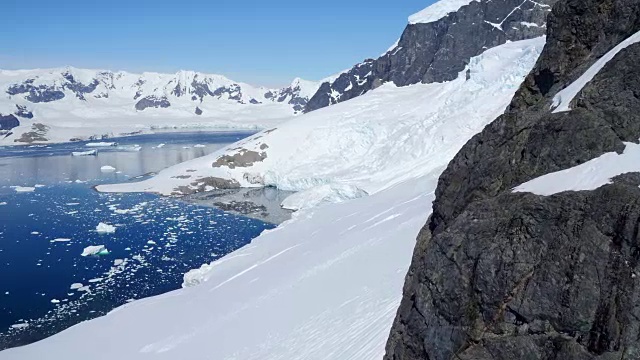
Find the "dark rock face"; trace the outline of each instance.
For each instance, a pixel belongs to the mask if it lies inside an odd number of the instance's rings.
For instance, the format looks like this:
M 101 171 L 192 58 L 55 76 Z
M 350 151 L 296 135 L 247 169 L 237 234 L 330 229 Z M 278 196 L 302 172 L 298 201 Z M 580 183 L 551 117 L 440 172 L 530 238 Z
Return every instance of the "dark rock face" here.
M 80 100 L 86 100 L 84 94 L 93 93 L 100 83 L 98 79 L 94 79 L 90 84 L 84 84 L 76 80 L 71 72 L 68 71 L 61 74 L 65 81 L 62 85 L 53 84 L 51 85 L 33 85 L 35 79 L 29 79 L 20 84 L 15 84 L 9 87 L 7 91 L 8 95 L 28 94 L 24 97 L 33 103 L 50 102 L 59 100 L 65 97 L 64 90 L 71 90 Z
M 407 25 L 396 47 L 377 59 L 369 59 L 340 75 L 334 82 L 323 84 L 306 106 L 305 112 L 314 110 L 357 97 L 389 81 L 398 86 L 404 86 L 419 83 L 443 82 L 455 79 L 460 71 L 464 69 L 471 57 L 477 56 L 487 49 L 503 44 L 507 41 L 516 41 L 544 35 L 546 31 L 545 19 L 556 0 L 484 0 L 473 2 L 437 21 L 431 23 Z
M 81 83 L 77 81 L 70 72 L 66 72 L 61 75 L 68 81 L 63 85 L 63 88 L 68 89 L 75 93 L 76 97 L 81 100 L 86 100 L 84 95 L 93 92 L 97 87 L 101 83 L 97 79 L 93 79 L 91 83 L 87 85 Z
M 302 90 L 299 83 L 294 82 L 293 84 L 287 87 L 281 89 L 277 91 L 270 91 L 264 94 L 265 98 L 272 101 L 281 103 L 285 102 L 292 106 L 295 113 L 303 112 L 308 103 L 309 98 L 301 95 Z
M 6 92 L 10 95 L 27 94 L 25 97 L 28 101 L 35 103 L 48 102 L 59 100 L 65 97 L 64 91 L 54 86 L 50 87 L 45 85 L 41 85 L 37 86 L 33 85 L 34 79 L 29 79 L 20 84 L 15 84 L 9 87 Z
M 195 112 L 196 115 L 202 115 L 203 111 L 198 107 L 196 107 Z
M 33 113 L 26 108 L 26 106 L 18 105 L 16 105 L 17 110 L 13 113 L 17 116 L 28 119 L 32 119 L 34 117 Z
M 640 70 L 634 59 L 640 52 L 640 45 L 636 44 L 624 50 L 605 66 L 577 97 L 570 112 L 551 114 L 550 109 L 554 95 L 575 80 L 599 58 L 623 40 L 640 30 L 640 11 L 633 0 L 610 0 L 603 2 L 594 1 L 565 1 L 558 3 L 549 19 L 549 35 L 546 47 L 534 69 L 516 94 L 507 112 L 466 144 L 442 175 L 437 189 L 431 228 L 445 227 L 448 220 L 458 214 L 471 201 L 491 196 L 538 176 L 570 167 L 612 151 L 621 152 L 624 148 L 623 141 L 637 142 L 640 137 L 639 116 L 640 106 L 637 96 Z M 598 11 L 599 6 L 610 10 L 604 13 Z M 551 82 L 544 79 L 546 75 L 552 78 Z M 594 53 L 584 53 L 589 47 Z M 581 20 L 571 22 L 564 19 Z M 582 47 L 575 44 L 587 44 Z
M 148 108 L 167 108 L 171 106 L 170 102 L 168 101 L 166 97 L 147 96 L 136 103 L 135 107 L 137 111 L 142 111 Z
M 420 243 L 427 243 L 424 254 L 419 254 L 407 279 L 406 289 L 415 289 L 416 293 L 404 299 L 397 316 L 403 321 L 396 321 L 389 343 L 387 359 L 449 359 L 453 358 L 466 359 L 640 359 L 640 276 L 637 228 L 640 217 L 640 187 L 616 184 L 609 185 L 592 192 L 566 193 L 550 197 L 542 197 L 529 194 L 504 194 L 499 197 L 473 203 L 441 234 L 430 239 L 421 238 Z
M 220 98 L 226 94 L 229 100 L 234 100 L 240 102 L 242 98 L 242 89 L 238 84 L 234 84 L 227 87 L 221 87 L 214 90 L 211 95 Z
M 467 143 L 449 165 L 439 180 L 433 214 L 420 234 L 405 285 L 403 299 L 388 342 L 386 359 L 568 359 L 640 359 L 640 243 L 638 237 L 640 218 L 640 174 L 627 174 L 615 178 L 613 183 L 593 191 L 567 192 L 548 197 L 510 192 L 513 187 L 544 174 L 569 168 L 609 152 L 624 150 L 626 141 L 638 142 L 640 138 L 640 65 L 636 60 L 640 54 L 640 43 L 620 51 L 573 100 L 570 112 L 552 114 L 550 109 L 554 95 L 576 79 L 600 57 L 620 42 L 640 30 L 640 8 L 636 0 L 560 0 L 549 17 L 547 45 L 534 69 L 523 84 L 505 113 Z
M 19 126 L 20 124 L 19 120 L 12 114 L 8 115 L 4 115 L 0 114 L 0 130 L 10 130 L 14 128 Z

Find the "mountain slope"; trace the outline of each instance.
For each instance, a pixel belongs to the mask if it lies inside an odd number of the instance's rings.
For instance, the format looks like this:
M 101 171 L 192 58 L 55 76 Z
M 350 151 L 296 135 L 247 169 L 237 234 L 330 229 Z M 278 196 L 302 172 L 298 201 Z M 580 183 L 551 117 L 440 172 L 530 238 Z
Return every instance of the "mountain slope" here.
M 548 41 L 538 63 L 512 101 L 508 110 L 462 148 L 439 179 L 432 217 L 419 236 L 412 264 L 406 279 L 403 297 L 387 346 L 386 359 L 516 359 L 639 359 L 640 295 L 638 224 L 640 217 L 639 166 L 618 159 L 632 156 L 640 138 L 638 63 L 636 59 L 640 51 L 640 9 L 634 0 L 564 0 L 556 4 L 548 20 Z
M 217 359 L 317 359 L 362 360 L 382 357 L 386 338 L 398 304 L 415 237 L 428 214 L 437 178 L 446 164 L 463 143 L 501 112 L 535 62 L 545 41 L 541 38 L 501 45 L 469 61 L 470 80 L 463 69 L 456 80 L 441 84 L 420 84 L 399 89 L 390 84 L 354 100 L 299 117 L 210 156 L 165 170 L 152 181 L 99 188 L 105 190 L 173 192 L 207 190 L 207 184 L 222 184 L 222 180 L 253 185 L 274 184 L 308 190 L 299 193 L 294 204 L 307 205 L 361 196 L 350 201 L 305 208 L 276 230 L 264 233 L 246 248 L 185 275 L 185 289 L 127 305 L 106 316 L 79 325 L 36 344 L 0 352 L 0 359 L 21 360 L 46 356 L 80 360 L 90 354 L 92 359 L 165 359 L 210 357 Z M 191 175 L 191 179 L 180 179 L 178 174 Z M 355 190 L 365 188 L 369 196 Z
M 61 69 L 0 71 L 0 115 L 12 119 L 0 123 L 2 130 L 13 130 L 13 134 L 0 141 L 4 143 L 29 142 L 29 138 L 21 135 L 29 132 L 35 124 L 41 124 L 49 128 L 44 137 L 50 141 L 68 141 L 73 138 L 79 138 L 111 136 L 153 127 L 181 126 L 246 127 L 264 127 L 301 112 L 312 93 L 319 87 L 317 83 L 297 79 L 289 86 L 282 89 L 268 89 L 235 82 L 222 76 L 183 71 L 173 74 L 146 73 L 140 74 L 70 68 Z M 16 126 L 16 119 L 22 127 Z M 102 126 L 107 121 L 110 126 Z
M 509 99 L 537 58 L 543 40 L 539 38 L 509 44 L 490 50 L 471 60 L 467 72 L 463 70 L 456 80 L 445 83 L 425 84 L 399 88 L 388 84 L 352 102 L 303 115 L 277 127 L 263 132 L 211 155 L 167 169 L 155 177 L 143 182 L 99 187 L 99 191 L 148 191 L 166 194 L 185 194 L 206 190 L 210 183 L 226 181 L 228 186 L 275 186 L 284 190 L 300 191 L 285 203 L 289 207 L 311 206 L 325 198 L 349 198 L 377 192 L 396 183 L 424 174 L 426 170 L 445 166 L 443 159 L 451 158 L 460 145 L 458 138 L 469 138 L 480 130 L 486 120 L 497 117 L 508 104 Z
M 546 16 L 556 0 L 484 0 L 480 1 L 458 0 L 446 0 L 437 2 L 424 10 L 410 17 L 410 23 L 406 28 L 397 44 L 377 59 L 368 59 L 338 76 L 334 81 L 324 82 L 307 104 L 305 113 L 357 97 L 390 81 L 397 86 L 406 86 L 411 84 L 440 82 L 453 80 L 464 69 L 470 58 L 478 55 L 487 49 L 507 42 L 532 38 L 544 35 L 546 31 Z

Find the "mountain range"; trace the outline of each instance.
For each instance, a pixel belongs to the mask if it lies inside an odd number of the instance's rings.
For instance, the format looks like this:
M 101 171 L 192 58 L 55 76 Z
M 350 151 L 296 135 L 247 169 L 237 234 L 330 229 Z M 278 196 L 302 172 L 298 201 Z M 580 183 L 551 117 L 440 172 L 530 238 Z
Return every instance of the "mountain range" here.
M 137 74 L 67 67 L 56 69 L 16 70 L 0 70 L 0 130 L 4 131 L 5 143 L 15 142 L 20 143 L 58 141 L 96 137 L 108 137 L 137 131 L 126 124 L 133 122 L 147 129 L 154 126 L 171 126 L 180 127 L 196 124 L 214 127 L 259 128 L 270 119 L 286 118 L 301 113 L 320 84 L 296 78 L 289 86 L 279 89 L 270 89 L 233 81 L 223 76 L 184 71 L 173 74 L 147 73 Z M 42 124 L 49 132 L 40 136 L 21 136 L 29 133 L 34 124 Z M 111 130 L 100 129 L 104 121 L 111 121 Z M 243 119 L 257 119 L 249 124 L 243 124 Z M 164 117 L 168 122 L 159 122 L 153 118 Z M 125 119 L 119 128 L 118 119 Z M 181 119 L 171 122 L 171 118 Z
M 306 113 L 274 124 L 263 131 L 206 156 L 171 167 L 144 181 L 98 186 L 100 192 L 149 192 L 173 197 L 220 188 L 272 186 L 297 192 L 283 201 L 281 206 L 297 210 L 292 219 L 254 239 L 251 245 L 187 273 L 180 291 L 126 305 L 105 316 L 73 327 L 42 342 L 0 353 L 0 359 L 31 359 L 45 357 L 111 359 L 276 359 L 395 360 L 579 360 L 640 359 L 640 87 L 640 7 L 637 0 L 442 0 L 412 16 L 398 43 L 380 58 L 365 61 L 321 84 L 304 107 Z

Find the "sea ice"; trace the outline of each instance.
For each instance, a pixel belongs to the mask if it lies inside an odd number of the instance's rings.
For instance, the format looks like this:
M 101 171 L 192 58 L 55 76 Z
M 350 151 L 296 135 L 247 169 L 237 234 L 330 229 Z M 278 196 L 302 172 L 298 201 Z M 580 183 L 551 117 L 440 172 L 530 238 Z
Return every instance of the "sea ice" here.
M 84 249 L 81 255 L 81 256 L 85 257 L 88 256 L 97 256 L 108 255 L 109 253 L 108 249 L 103 245 L 96 245 L 94 246 L 89 246 L 85 248 Z
M 81 152 L 72 152 L 72 156 L 93 156 L 98 154 L 97 150 L 94 149 L 94 150 L 85 151 Z
M 81 283 L 73 283 L 70 287 L 71 290 L 77 290 L 83 287 L 84 285 Z
M 15 186 L 11 186 L 11 188 L 15 190 L 15 191 L 19 193 L 26 192 L 31 192 L 35 191 L 35 187 L 31 187 Z
M 116 227 L 112 225 L 100 222 L 96 227 L 96 231 L 101 234 L 108 234 L 115 233 L 116 229 Z
M 114 142 L 96 142 L 94 143 L 88 143 L 84 146 L 91 147 L 110 147 L 115 146 L 118 144 Z
M 105 165 L 106 166 L 102 166 L 100 170 L 104 173 L 113 172 L 116 170 L 113 166 Z

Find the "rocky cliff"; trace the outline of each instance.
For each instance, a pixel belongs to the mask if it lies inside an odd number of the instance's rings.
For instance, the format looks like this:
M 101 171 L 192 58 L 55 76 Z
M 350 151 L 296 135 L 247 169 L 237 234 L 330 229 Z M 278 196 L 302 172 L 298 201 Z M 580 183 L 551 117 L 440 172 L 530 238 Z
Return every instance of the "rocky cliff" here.
M 615 55 L 578 93 L 571 103 L 571 111 L 554 112 L 554 96 L 585 74 L 597 60 L 640 30 L 640 5 L 637 0 L 560 0 L 548 18 L 547 44 L 537 64 L 517 93 L 507 111 L 467 143 L 445 170 L 439 181 L 431 218 L 420 234 L 406 282 L 402 301 L 387 344 L 387 359 L 640 359 L 640 240 L 640 173 L 628 173 L 612 178 L 611 183 L 595 190 L 566 192 L 545 197 L 528 193 L 513 193 L 511 189 L 536 177 L 576 166 L 609 152 L 623 152 L 626 142 L 637 142 L 640 137 L 640 65 L 636 60 L 640 54 L 640 43 L 630 45 Z
M 419 83 L 445 82 L 455 79 L 468 63 L 469 59 L 482 53 L 487 49 L 503 44 L 508 41 L 516 41 L 544 35 L 546 28 L 545 18 L 556 0 L 483 0 L 473 1 L 457 10 L 437 20 L 424 23 L 412 23 L 407 26 L 397 44 L 377 59 L 368 59 L 342 74 L 333 81 L 323 83 L 306 105 L 305 112 L 311 111 L 357 97 L 387 82 L 392 82 L 399 87 Z

